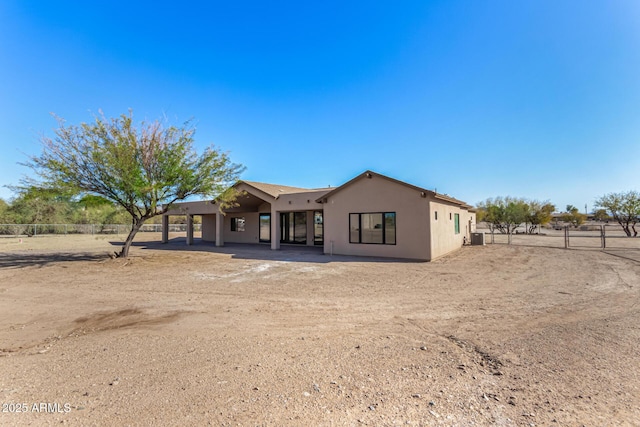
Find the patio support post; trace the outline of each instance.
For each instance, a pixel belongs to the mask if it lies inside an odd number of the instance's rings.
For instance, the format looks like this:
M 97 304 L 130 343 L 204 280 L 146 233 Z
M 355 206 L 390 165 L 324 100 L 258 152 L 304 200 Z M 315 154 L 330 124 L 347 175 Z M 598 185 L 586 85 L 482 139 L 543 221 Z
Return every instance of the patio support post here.
M 167 215 L 163 215 L 162 218 L 162 243 L 168 243 L 169 235 L 169 216 Z
M 187 241 L 187 245 L 192 245 L 193 243 L 193 215 L 189 214 L 187 214 Z
M 281 225 L 280 216 L 280 212 L 275 209 L 272 202 L 271 209 L 271 250 L 279 250 L 280 248 Z
M 222 213 L 218 210 L 218 211 L 215 215 L 215 230 L 216 228 L 215 237 L 215 244 L 217 247 L 224 246 L 223 228 L 224 222 L 224 217 Z
M 315 211 L 306 211 L 307 238 L 306 245 L 309 246 L 314 246 L 315 235 L 314 212 Z

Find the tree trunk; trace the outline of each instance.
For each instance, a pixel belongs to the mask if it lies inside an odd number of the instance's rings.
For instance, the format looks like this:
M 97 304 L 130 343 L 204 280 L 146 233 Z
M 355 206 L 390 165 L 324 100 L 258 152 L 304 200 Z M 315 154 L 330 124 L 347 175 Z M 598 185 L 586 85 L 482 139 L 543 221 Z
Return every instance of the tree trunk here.
M 132 228 L 126 239 L 121 252 L 117 256 L 120 258 L 128 258 L 129 250 L 135 236 L 143 224 L 145 219 L 141 219 L 139 220 L 133 220 Z

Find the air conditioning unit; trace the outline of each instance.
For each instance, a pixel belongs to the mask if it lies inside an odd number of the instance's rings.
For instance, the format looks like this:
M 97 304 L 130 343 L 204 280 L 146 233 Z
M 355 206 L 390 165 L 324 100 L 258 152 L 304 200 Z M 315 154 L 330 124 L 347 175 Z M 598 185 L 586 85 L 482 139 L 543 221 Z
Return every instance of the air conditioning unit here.
M 485 233 L 483 232 L 473 232 L 475 233 L 471 233 L 471 245 L 485 245 Z

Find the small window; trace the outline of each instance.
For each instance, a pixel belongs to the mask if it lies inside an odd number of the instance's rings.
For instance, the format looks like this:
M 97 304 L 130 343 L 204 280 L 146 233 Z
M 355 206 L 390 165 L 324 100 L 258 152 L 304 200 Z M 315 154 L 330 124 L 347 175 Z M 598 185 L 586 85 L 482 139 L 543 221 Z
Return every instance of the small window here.
M 455 216 L 454 227 L 455 225 L 455 234 L 460 234 L 460 219 L 459 214 L 456 213 Z
M 450 220 L 452 220 L 452 213 L 450 213 Z
M 232 218 L 231 219 L 231 231 L 244 232 L 245 230 L 245 218 L 243 217 L 234 217 Z
M 439 212 L 435 211 L 435 220 L 439 219 L 438 218 L 438 213 Z

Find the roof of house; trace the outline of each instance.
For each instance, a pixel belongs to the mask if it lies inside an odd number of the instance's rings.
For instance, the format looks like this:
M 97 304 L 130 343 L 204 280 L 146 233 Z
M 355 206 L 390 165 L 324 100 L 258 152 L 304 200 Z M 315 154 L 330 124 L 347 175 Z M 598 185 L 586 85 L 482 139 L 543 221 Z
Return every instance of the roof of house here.
M 472 207 L 464 202 L 444 194 L 439 194 L 434 191 L 415 186 L 411 184 L 368 170 L 340 186 L 335 188 L 327 193 L 317 200 L 319 203 L 321 199 L 330 197 L 350 185 L 360 180 L 360 179 L 369 178 L 373 176 L 379 177 L 400 185 L 408 187 L 420 192 L 423 192 L 432 196 L 437 199 L 445 201 L 459 206 L 466 209 L 471 209 Z
M 330 189 L 310 189 L 267 183 L 248 181 L 239 181 L 236 185 L 242 183 L 246 184 L 271 196 L 277 198 L 283 194 L 288 194 L 303 193 L 314 192 L 327 191 Z

